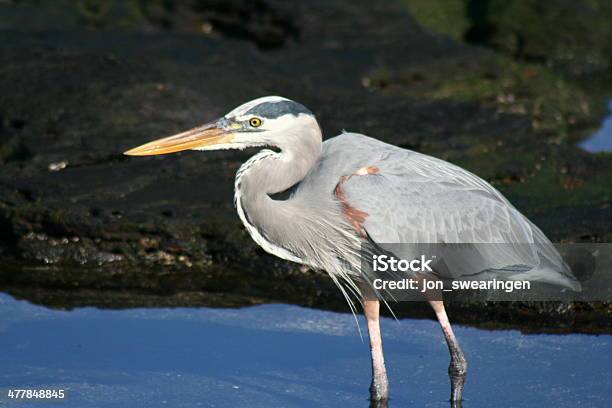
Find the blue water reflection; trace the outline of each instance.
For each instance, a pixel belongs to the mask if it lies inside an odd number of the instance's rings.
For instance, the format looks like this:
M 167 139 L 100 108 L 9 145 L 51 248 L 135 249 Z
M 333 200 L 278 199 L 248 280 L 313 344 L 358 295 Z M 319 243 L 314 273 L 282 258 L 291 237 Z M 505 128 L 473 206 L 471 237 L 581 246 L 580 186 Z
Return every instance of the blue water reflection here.
M 5 406 L 66 407 L 302 407 L 327 406 L 366 407 L 370 372 L 367 342 L 360 341 L 352 316 L 285 305 L 266 305 L 241 309 L 136 309 L 117 311 L 86 308 L 69 312 L 50 310 L 0 294 L 0 400 Z M 464 407 L 502 406 L 523 407 L 559 406 L 605 407 L 612 396 L 612 336 L 562 335 L 522 335 L 515 331 L 489 331 L 457 326 L 456 332 L 471 363 Z M 432 321 L 384 319 L 382 323 L 392 398 L 389 406 L 448 407 L 447 350 L 436 323 Z M 55 403 L 18 403 L 6 400 L 6 389 L 17 388 L 68 388 L 68 400 Z
M 610 113 L 604 120 L 600 129 L 586 140 L 580 143 L 580 147 L 590 152 L 608 152 L 612 151 L 612 100 L 610 100 L 608 105 Z

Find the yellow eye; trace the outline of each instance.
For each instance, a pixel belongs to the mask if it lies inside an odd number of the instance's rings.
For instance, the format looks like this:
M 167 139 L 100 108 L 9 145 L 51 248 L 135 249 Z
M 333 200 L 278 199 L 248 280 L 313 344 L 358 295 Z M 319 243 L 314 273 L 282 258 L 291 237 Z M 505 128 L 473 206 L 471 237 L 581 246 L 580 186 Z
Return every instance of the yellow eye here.
M 249 120 L 249 122 L 250 126 L 254 127 L 258 127 L 261 126 L 262 122 L 261 119 L 254 117 Z

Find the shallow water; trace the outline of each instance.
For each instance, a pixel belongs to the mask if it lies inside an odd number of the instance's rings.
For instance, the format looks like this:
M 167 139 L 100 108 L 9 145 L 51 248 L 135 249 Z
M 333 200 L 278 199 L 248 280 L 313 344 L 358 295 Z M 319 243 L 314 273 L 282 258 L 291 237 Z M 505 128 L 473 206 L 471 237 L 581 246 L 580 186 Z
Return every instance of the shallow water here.
M 226 407 L 302 407 L 325 406 L 366 407 L 370 372 L 367 342 L 362 342 L 350 315 L 277 304 L 238 309 L 214 309 L 202 308 L 107 310 L 84 308 L 71 311 L 51 310 L 0 294 L 0 405 L 26 407 Z M 470 362 L 464 407 L 506 406 L 511 407 L 606 407 L 612 395 L 612 336 L 566 335 L 523 335 L 516 331 L 489 331 L 456 326 L 456 333 Z M 392 397 L 389 406 L 448 407 L 447 350 L 437 325 L 434 321 L 382 319 L 384 341 Z M 6 398 L 7 388 L 67 388 L 67 399 L 61 402 L 17 403 Z
M 599 130 L 584 141 L 580 143 L 580 147 L 590 152 L 608 152 L 612 151 L 612 100 L 610 100 L 608 104 L 609 110 L 609 114 L 605 117 Z

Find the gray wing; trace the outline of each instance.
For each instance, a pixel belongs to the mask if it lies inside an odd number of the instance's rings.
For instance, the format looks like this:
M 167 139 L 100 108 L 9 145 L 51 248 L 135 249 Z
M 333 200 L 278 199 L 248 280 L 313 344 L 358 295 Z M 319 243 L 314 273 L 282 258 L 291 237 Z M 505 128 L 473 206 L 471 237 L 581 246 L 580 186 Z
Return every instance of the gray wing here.
M 471 257 L 462 256 L 466 253 L 445 254 L 447 259 L 454 263 L 449 278 L 477 274 L 484 271 L 498 270 L 508 272 L 508 267 L 523 266 L 522 272 L 529 270 L 533 279 L 562 285 L 576 289 L 580 286 L 554 247 L 541 231 L 517 210 L 493 187 L 477 176 L 453 164 L 422 154 L 386 145 L 385 153 L 367 165 L 377 171 L 370 174 L 359 175 L 357 168 L 353 174 L 347 174 L 340 187 L 345 199 L 351 207 L 367 213 L 363 227 L 371 239 L 378 243 L 414 243 L 413 251 L 418 251 L 420 244 L 466 243 L 473 244 L 497 244 L 493 245 L 475 245 Z

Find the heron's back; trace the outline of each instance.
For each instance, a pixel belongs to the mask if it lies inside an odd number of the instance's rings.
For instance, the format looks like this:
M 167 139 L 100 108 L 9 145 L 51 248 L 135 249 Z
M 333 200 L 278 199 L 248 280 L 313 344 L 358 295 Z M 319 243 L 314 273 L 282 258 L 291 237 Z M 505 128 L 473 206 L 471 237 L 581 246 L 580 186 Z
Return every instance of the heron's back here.
M 462 243 L 483 244 L 505 244 L 490 247 L 479 263 L 469 262 L 471 274 L 480 272 L 471 269 L 494 270 L 513 265 L 527 265 L 534 279 L 578 289 L 579 285 L 553 246 L 543 233 L 514 207 L 492 186 L 477 176 L 457 166 L 439 159 L 395 146 L 356 133 L 344 133 L 324 142 L 320 158 L 295 191 L 293 198 L 305 202 L 338 202 L 340 191 L 344 205 L 364 215 L 360 226 L 372 240 L 378 243 L 427 244 Z M 463 271 L 459 264 L 455 270 Z

